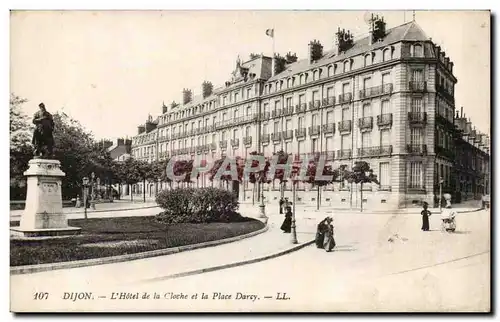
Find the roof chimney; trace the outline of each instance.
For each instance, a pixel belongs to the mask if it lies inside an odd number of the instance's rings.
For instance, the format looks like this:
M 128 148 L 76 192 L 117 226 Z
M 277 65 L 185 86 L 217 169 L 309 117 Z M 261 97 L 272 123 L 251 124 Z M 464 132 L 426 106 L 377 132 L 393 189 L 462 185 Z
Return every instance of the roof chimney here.
M 189 89 L 183 89 L 183 105 L 185 105 L 192 101 L 192 91 Z
M 311 41 L 308 46 L 308 52 L 309 62 L 310 64 L 320 59 L 323 55 L 323 47 L 319 41 L 315 40 L 313 41 Z
M 208 96 L 212 95 L 213 89 L 213 85 L 212 83 L 208 81 L 204 81 L 202 84 L 202 94 L 203 98 L 210 97 Z

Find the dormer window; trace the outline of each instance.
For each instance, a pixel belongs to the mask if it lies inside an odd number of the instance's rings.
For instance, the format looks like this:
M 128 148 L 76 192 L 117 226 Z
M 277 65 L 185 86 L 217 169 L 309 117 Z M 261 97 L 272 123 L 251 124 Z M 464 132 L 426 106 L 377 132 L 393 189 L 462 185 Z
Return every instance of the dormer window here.
M 301 85 L 305 83 L 304 79 L 304 75 L 302 74 L 301 73 L 300 78 L 299 85 Z
M 344 61 L 343 70 L 343 72 L 347 72 L 350 71 L 350 62 L 348 61 Z
M 313 73 L 313 81 L 316 81 L 318 78 L 318 72 L 316 69 Z
M 364 57 L 364 65 L 365 67 L 371 65 L 372 63 L 372 58 L 371 54 L 366 54 Z
M 327 76 L 330 77 L 334 75 L 334 70 L 332 66 L 329 66 L 327 72 Z
M 420 44 L 415 44 L 413 47 L 413 57 L 423 57 L 423 46 Z

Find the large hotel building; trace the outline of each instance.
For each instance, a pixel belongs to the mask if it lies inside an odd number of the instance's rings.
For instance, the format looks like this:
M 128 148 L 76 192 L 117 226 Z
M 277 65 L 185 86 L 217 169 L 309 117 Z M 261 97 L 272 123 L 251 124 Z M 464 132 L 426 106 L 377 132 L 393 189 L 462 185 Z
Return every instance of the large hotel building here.
M 194 158 L 217 159 L 223 156 L 246 155 L 254 150 L 270 157 L 275 152 L 282 150 L 295 156 L 323 154 L 335 168 L 343 164 L 351 167 L 357 159 L 368 162 L 380 181 L 380 185 L 365 185 L 362 200 L 352 191 L 360 188 L 339 182 L 322 188 L 321 194 L 307 184 L 298 184 L 298 202 L 315 202 L 319 194 L 323 204 L 341 207 L 358 207 L 362 201 L 365 207 L 408 207 L 424 200 L 433 204 L 441 186 L 443 193 L 451 193 L 455 202 L 478 197 L 484 193 L 489 193 L 489 137 L 476 131 L 462 112 L 456 109 L 454 97 L 456 78 L 453 73 L 454 65 L 442 49 L 431 41 L 414 21 L 388 30 L 383 18 L 373 17 L 368 37 L 355 41 L 351 32 L 339 29 L 335 35 L 336 43 L 332 50 L 326 50 L 316 39 L 308 44 L 308 56 L 301 60 L 289 53 L 284 56 L 275 55 L 275 59 L 261 55 L 252 55 L 250 60 L 242 63 L 238 57 L 233 74 L 223 86 L 216 88 L 208 81 L 202 83 L 200 95 L 193 95 L 192 90 L 184 89 L 182 104 L 163 105 L 161 115 L 154 119 L 150 117 L 145 124 L 138 127 L 138 134 L 132 140 L 132 157 L 141 160 L 154 161 L 181 155 Z M 244 182 L 240 187 L 240 201 L 256 200 L 256 187 Z M 277 183 L 263 186 L 266 201 L 271 202 L 280 196 Z M 144 187 L 139 184 L 133 187 L 133 193 L 139 193 L 145 188 L 147 194 L 154 194 L 156 185 L 148 184 Z M 196 185 L 209 187 L 210 181 L 202 177 Z M 291 186 L 285 186 L 285 195 L 290 196 Z M 160 189 L 167 185 L 162 183 Z

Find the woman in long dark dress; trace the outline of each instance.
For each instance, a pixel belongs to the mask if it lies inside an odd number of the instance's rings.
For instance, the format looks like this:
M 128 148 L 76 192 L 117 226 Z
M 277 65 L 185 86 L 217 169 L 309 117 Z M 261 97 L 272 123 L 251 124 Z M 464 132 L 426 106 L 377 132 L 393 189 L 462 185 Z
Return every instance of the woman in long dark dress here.
M 428 209 L 428 205 L 425 201 L 423 205 L 423 210 L 421 211 L 422 219 L 422 231 L 429 231 L 429 217 L 431 214 L 431 213 Z
M 287 203 L 286 206 L 285 219 L 282 224 L 281 227 L 281 231 L 282 229 L 284 233 L 291 233 L 292 215 L 291 207 L 291 203 Z
M 282 198 L 280 198 L 279 203 L 279 213 L 282 214 L 283 214 L 284 203 L 284 199 Z
M 333 229 L 334 229 L 333 225 L 330 223 L 334 220 L 333 219 L 329 217 L 326 224 L 327 226 L 324 239 L 323 248 L 327 251 L 325 252 L 330 252 L 336 245 L 336 243 L 334 237 L 334 233 Z
M 317 229 L 315 241 L 317 248 L 323 248 L 324 246 L 324 242 L 325 234 L 328 228 L 327 221 L 328 217 L 324 219 L 317 225 Z

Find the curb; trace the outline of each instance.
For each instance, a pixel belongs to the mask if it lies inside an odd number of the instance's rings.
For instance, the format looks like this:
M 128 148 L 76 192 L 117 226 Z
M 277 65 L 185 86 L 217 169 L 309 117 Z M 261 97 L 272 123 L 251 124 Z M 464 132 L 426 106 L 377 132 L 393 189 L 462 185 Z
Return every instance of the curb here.
M 361 214 L 365 213 L 370 214 L 384 214 L 388 215 L 409 214 L 421 214 L 416 211 L 394 210 L 396 211 L 382 211 L 370 210 L 368 209 L 362 212 L 359 211 L 359 209 L 329 208 L 325 208 L 319 211 L 315 209 L 311 212 L 336 212 L 336 214 L 350 214 L 352 213 Z M 476 208 L 471 210 L 467 210 L 457 211 L 457 213 L 468 213 L 477 212 L 483 210 L 483 208 Z M 434 213 L 440 213 L 437 209 Z M 305 213 L 309 210 L 304 210 Z M 460 209 L 459 207 L 454 209 Z
M 114 212 L 127 211 L 144 209 L 159 208 L 159 206 L 155 205 L 157 206 L 150 206 L 131 208 L 112 209 L 108 210 L 95 210 L 87 211 L 87 214 L 97 213 L 108 212 Z M 82 214 L 86 213 L 84 211 L 68 212 L 64 213 L 64 211 L 62 212 L 66 215 L 78 214 Z M 10 217 L 20 217 L 23 215 L 14 215 Z
M 16 266 L 10 268 L 10 274 L 13 275 L 33 273 L 63 269 L 78 268 L 82 267 L 107 264 L 116 263 L 135 260 L 167 255 L 203 248 L 221 245 L 237 241 L 258 235 L 265 232 L 270 228 L 266 223 L 264 228 L 247 234 L 223 239 L 214 241 L 210 241 L 201 243 L 170 248 L 150 251 L 138 253 L 113 256 L 74 261 L 34 265 Z
M 179 273 L 149 279 L 141 280 L 136 282 L 130 283 L 133 284 L 155 282 L 171 279 L 179 278 L 184 277 L 206 273 L 220 270 L 242 266 L 255 263 L 282 256 L 293 252 L 301 249 L 314 243 L 316 240 L 312 240 L 296 246 L 295 246 L 283 251 L 261 257 L 239 262 L 210 267 L 208 268 L 200 269 Z

